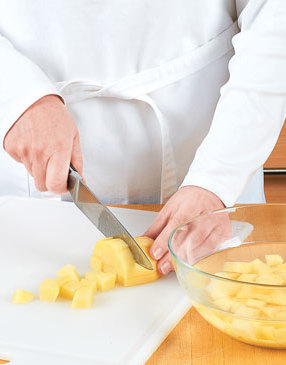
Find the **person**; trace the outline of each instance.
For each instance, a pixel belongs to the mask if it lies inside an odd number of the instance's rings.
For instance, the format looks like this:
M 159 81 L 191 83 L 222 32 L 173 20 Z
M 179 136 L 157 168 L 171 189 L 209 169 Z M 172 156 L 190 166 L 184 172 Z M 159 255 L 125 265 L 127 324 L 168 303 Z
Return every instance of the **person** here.
M 286 0 L 182 0 L 178 1 L 124 0 L 104 2 L 96 0 L 28 1 L 12 0 L 0 3 L 0 137 L 2 141 L 0 188 L 2 194 L 27 195 L 29 182 L 31 193 L 49 191 L 59 194 L 65 194 L 69 163 L 73 164 L 103 203 L 166 203 L 154 222 L 145 234 L 155 239 L 150 253 L 158 260 L 158 270 L 165 275 L 173 269 L 167 247 L 167 236 L 176 225 L 190 217 L 211 209 L 219 209 L 237 202 L 252 203 L 264 203 L 262 165 L 274 147 L 285 118 L 286 98 Z M 25 169 L 35 179 L 33 184 Z

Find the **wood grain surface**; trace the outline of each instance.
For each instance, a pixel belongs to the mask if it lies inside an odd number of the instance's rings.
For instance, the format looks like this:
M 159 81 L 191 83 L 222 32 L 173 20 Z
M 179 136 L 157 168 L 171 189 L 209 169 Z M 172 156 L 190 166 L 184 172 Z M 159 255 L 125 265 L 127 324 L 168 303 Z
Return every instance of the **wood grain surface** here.
M 282 365 L 286 364 L 286 351 L 282 350 L 274 350 L 261 348 L 241 343 L 224 334 L 210 325 L 192 308 L 178 324 L 154 353 L 146 363 L 145 365 L 262 365 Z M 134 209 L 140 209 L 154 211 L 160 211 L 161 205 L 127 205 L 123 207 Z M 262 221 L 263 217 L 256 216 L 256 222 Z M 0 360 L 0 364 L 5 364 L 6 362 Z M 285 221 L 285 231 L 286 229 L 286 219 Z
M 270 175 L 265 175 L 264 180 L 265 188 L 265 192 L 266 202 L 269 203 L 286 203 L 286 174 L 272 174 Z
M 286 123 L 284 123 L 284 125 L 282 129 L 278 140 L 273 151 L 264 165 L 264 168 L 269 169 L 286 169 Z

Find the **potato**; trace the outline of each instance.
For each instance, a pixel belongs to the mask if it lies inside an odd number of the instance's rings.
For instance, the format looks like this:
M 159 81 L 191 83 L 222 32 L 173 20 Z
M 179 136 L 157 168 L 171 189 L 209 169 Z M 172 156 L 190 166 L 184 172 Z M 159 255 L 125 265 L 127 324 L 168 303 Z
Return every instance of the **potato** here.
M 281 285 L 285 282 L 284 281 L 278 274 L 269 273 L 265 273 L 258 276 L 255 281 L 258 283 L 262 284 L 277 285 Z
M 59 294 L 60 287 L 59 286 L 58 282 L 54 279 L 46 279 L 40 284 L 39 289 L 39 299 L 43 301 L 55 302 Z
M 13 298 L 13 303 L 18 304 L 24 304 L 29 302 L 33 300 L 34 300 L 35 296 L 34 294 L 27 291 L 21 289 L 17 289 L 14 293 Z
M 140 246 L 148 256 L 153 265 L 153 270 L 146 269 L 136 263 L 127 244 L 123 240 L 116 238 L 106 238 L 97 242 L 93 251 L 93 255 L 99 258 L 103 264 L 103 272 L 112 272 L 117 274 L 117 282 L 124 286 L 130 286 L 144 284 L 158 279 L 160 275 L 156 269 L 156 261 L 149 256 L 149 248 L 152 244 L 153 240 L 147 237 L 137 237 L 136 240 Z
M 97 292 L 97 281 L 91 280 L 89 280 L 85 278 L 81 279 L 81 280 L 79 284 L 79 287 L 87 286 L 91 288 L 94 294 Z
M 248 262 L 225 262 L 223 266 L 223 270 L 227 272 L 248 273 L 251 273 L 252 271 L 252 264 Z
M 65 266 L 64 267 L 57 271 L 57 276 L 60 278 L 69 278 L 70 282 L 72 280 L 80 281 L 80 276 L 77 271 L 75 267 L 72 265 L 69 264 Z
M 270 267 L 262 261 L 260 259 L 256 259 L 251 262 L 252 266 L 252 273 L 262 274 L 267 273 L 271 273 L 272 271 Z
M 72 300 L 77 289 L 79 288 L 80 284 L 78 281 L 74 280 L 66 283 L 60 287 L 60 291 L 59 296 L 66 299 Z
M 102 261 L 97 257 L 93 255 L 90 260 L 91 268 L 94 271 L 102 271 L 103 267 Z
M 101 291 L 107 291 L 114 288 L 115 286 L 116 279 L 116 275 L 115 273 L 97 272 L 89 272 L 85 274 L 86 279 L 92 281 L 96 282 L 97 286 L 97 289 Z
M 234 282 L 210 279 L 210 283 L 206 287 L 206 291 L 211 302 L 217 309 L 209 308 L 197 303 L 193 303 L 203 317 L 215 326 L 221 329 L 232 336 L 248 343 L 264 346 L 278 347 L 286 344 L 286 325 L 280 321 L 286 321 L 286 290 L 278 286 L 286 282 L 286 265 L 280 255 L 265 255 L 266 263 L 258 259 L 249 262 L 225 262 L 223 266 L 224 271 L 214 274 L 223 278 L 253 283 L 259 285 L 252 285 L 242 284 L 236 286 Z M 259 284 L 274 285 L 278 288 L 268 287 L 264 287 Z M 233 313 L 238 317 L 233 317 Z
M 265 255 L 265 257 L 267 265 L 271 266 L 280 265 L 278 264 L 283 264 L 283 259 L 280 255 L 276 254 L 271 254 L 273 255 Z
M 93 302 L 93 298 L 94 294 L 92 288 L 87 286 L 82 286 L 76 290 L 75 294 L 74 294 L 71 306 L 74 309 L 78 309 L 89 308 L 92 306 Z

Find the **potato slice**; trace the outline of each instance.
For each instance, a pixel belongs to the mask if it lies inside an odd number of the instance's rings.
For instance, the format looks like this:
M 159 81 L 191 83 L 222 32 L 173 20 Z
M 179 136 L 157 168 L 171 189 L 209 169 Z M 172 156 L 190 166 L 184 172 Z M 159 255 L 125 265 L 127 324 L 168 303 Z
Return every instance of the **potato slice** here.
M 93 251 L 93 255 L 99 258 L 103 263 L 103 272 L 112 272 L 117 274 L 117 282 L 124 286 L 132 286 L 146 283 L 159 279 L 160 275 L 156 269 L 156 261 L 149 256 L 149 249 L 153 242 L 153 240 L 147 237 L 137 237 L 135 239 L 149 258 L 153 265 L 154 269 L 150 270 L 144 268 L 136 263 L 127 245 L 123 240 L 115 238 L 106 238 L 97 242 Z
M 59 294 L 59 290 L 60 290 L 58 282 L 54 279 L 46 279 L 40 284 L 39 289 L 39 299 L 43 301 L 54 302 L 55 302 Z
M 14 293 L 13 298 L 13 303 L 18 304 L 24 304 L 32 301 L 33 299 L 34 301 L 35 295 L 32 293 L 21 289 L 17 289 Z
M 61 278 L 69 278 L 70 282 L 72 280 L 80 281 L 80 276 L 77 271 L 75 267 L 72 265 L 69 264 L 65 266 L 64 267 L 57 271 L 57 276 Z
M 71 307 L 75 309 L 80 309 L 89 308 L 92 306 L 93 302 L 93 298 L 94 294 L 92 288 L 87 286 L 83 286 L 79 288 L 78 288 L 75 293 L 72 302 Z

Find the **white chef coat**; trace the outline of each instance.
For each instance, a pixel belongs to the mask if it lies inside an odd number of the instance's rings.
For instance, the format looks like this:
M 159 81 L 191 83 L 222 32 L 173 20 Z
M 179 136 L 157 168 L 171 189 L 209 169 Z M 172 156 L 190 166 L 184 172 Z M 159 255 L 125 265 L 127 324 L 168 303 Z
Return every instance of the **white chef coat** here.
M 227 206 L 239 202 L 264 202 L 262 165 L 275 145 L 286 114 L 286 0 L 177 0 L 121 0 L 113 1 L 91 0 L 37 0 L 32 1 L 12 0 L 0 3 L 0 138 L 2 142 L 7 131 L 25 110 L 40 97 L 50 94 L 61 95 L 78 126 L 84 158 L 84 175 L 89 185 L 104 203 L 150 203 L 165 202 L 180 186 L 197 185 L 216 193 Z M 25 168 L 12 160 L 3 150 L 0 154 L 0 194 L 27 194 L 28 189 L 36 193 L 31 180 L 29 188 Z

